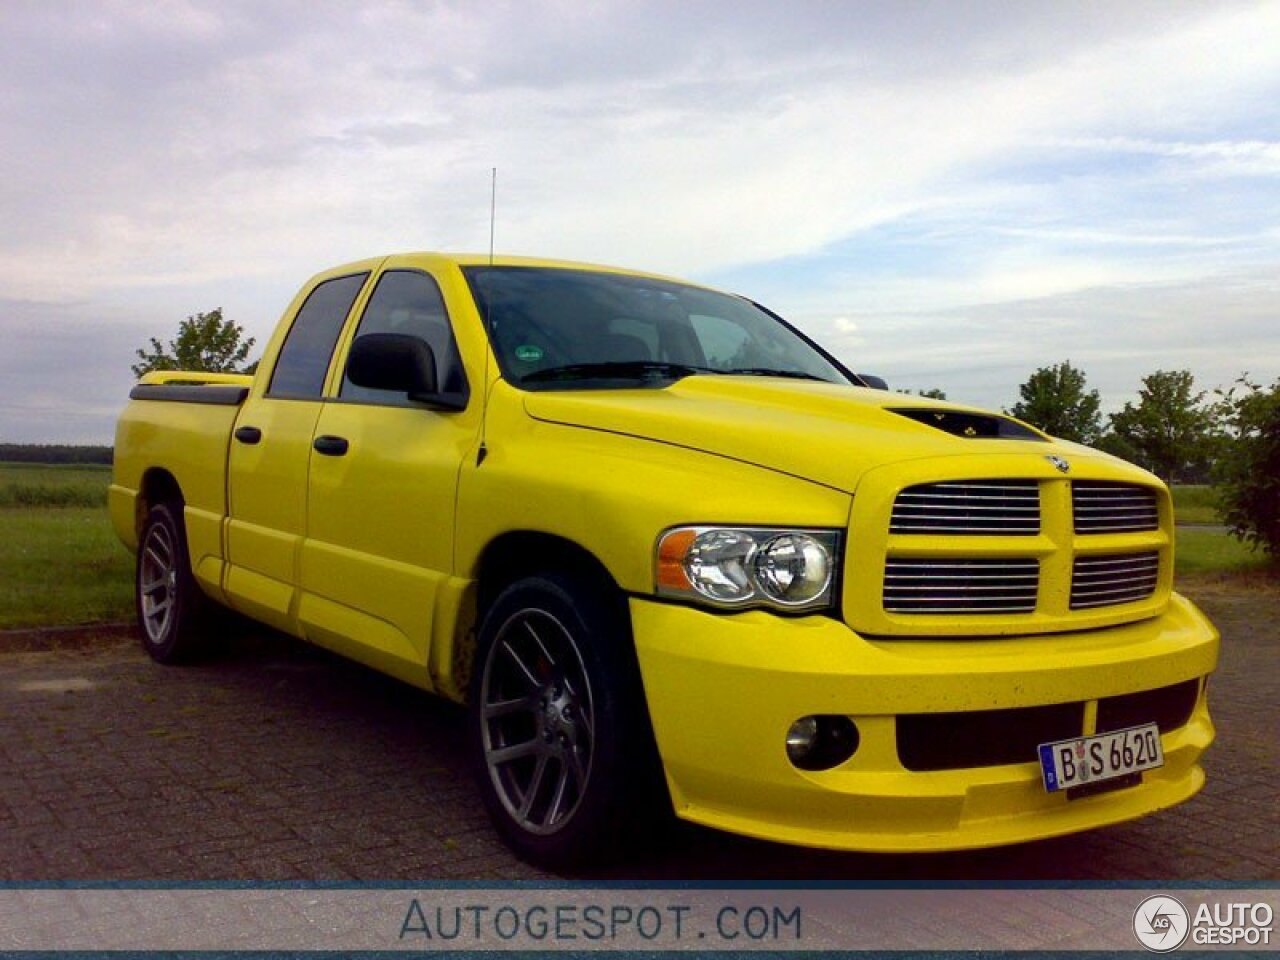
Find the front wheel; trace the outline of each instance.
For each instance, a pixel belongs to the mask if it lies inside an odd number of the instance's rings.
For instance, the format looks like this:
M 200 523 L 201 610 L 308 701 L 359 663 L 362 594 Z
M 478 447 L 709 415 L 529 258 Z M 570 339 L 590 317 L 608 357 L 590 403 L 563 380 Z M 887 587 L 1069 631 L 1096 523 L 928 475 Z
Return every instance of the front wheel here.
M 162 503 L 150 509 L 140 539 L 135 571 L 135 589 L 136 611 L 144 648 L 151 657 L 160 663 L 171 664 L 188 660 L 200 650 L 203 641 L 202 628 L 207 602 L 192 576 L 180 504 Z
M 485 805 L 500 835 L 522 858 L 541 866 L 560 867 L 600 861 L 618 853 L 621 838 L 636 839 L 635 827 L 661 807 L 660 791 L 653 789 L 657 765 L 623 607 L 594 586 L 560 575 L 522 579 L 499 595 L 480 628 L 470 697 L 472 744 Z

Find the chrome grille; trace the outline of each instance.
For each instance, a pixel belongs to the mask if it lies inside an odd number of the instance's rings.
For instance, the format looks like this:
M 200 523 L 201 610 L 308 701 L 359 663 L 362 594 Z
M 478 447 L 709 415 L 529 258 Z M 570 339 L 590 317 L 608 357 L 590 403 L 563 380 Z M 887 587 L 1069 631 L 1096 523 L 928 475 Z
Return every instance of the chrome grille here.
M 1117 483 L 1076 481 L 1072 483 L 1072 496 L 1075 529 L 1077 533 L 1090 534 L 1151 531 L 1158 530 L 1158 513 L 1155 491 L 1144 487 Z
M 975 558 L 971 559 L 891 558 L 886 562 L 883 592 L 883 607 L 887 612 L 903 613 L 948 614 L 1029 613 L 1036 607 L 1040 566 L 1035 558 Z
M 1159 554 L 1153 551 L 1138 554 L 1120 555 L 1084 556 L 1075 558 L 1073 567 L 1070 608 L 1075 610 L 1129 603 L 1147 599 L 1154 594 L 1159 572 Z
M 1011 535 L 1036 535 L 1040 529 L 1040 509 L 1039 486 L 1035 480 L 978 480 L 974 481 L 944 482 L 913 486 L 901 491 L 895 500 L 890 525 L 890 534 Z

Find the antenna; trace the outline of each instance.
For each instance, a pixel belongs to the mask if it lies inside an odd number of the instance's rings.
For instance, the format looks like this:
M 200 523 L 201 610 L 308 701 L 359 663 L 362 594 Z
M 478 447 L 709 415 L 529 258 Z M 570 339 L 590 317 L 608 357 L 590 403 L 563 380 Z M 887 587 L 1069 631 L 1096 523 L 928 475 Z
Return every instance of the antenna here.
M 483 406 L 481 411 L 480 438 L 476 456 L 476 466 L 479 467 L 484 461 L 487 455 L 487 423 L 489 392 L 489 363 L 492 346 L 490 342 L 486 347 L 484 358 Z M 497 169 L 495 165 L 491 170 L 491 200 L 489 266 L 493 267 L 496 212 L 496 181 Z M 487 338 L 492 336 L 490 312 L 491 311 L 490 298 L 486 295 L 485 302 L 484 330 Z
M 489 259 L 490 266 L 493 266 L 494 250 L 494 242 L 496 211 L 496 178 L 497 170 L 496 166 L 491 169 L 491 207 L 490 230 Z

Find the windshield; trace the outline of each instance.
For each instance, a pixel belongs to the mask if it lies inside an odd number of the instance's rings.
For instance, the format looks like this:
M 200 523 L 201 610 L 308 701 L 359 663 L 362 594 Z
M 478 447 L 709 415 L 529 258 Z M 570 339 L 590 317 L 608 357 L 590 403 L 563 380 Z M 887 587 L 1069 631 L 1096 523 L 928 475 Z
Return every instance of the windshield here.
M 464 269 L 505 379 L 526 389 L 605 388 L 649 383 L 660 385 L 697 373 L 779 376 L 851 384 L 849 376 L 823 353 L 779 319 L 744 299 L 667 281 L 582 270 L 526 267 L 478 266 Z

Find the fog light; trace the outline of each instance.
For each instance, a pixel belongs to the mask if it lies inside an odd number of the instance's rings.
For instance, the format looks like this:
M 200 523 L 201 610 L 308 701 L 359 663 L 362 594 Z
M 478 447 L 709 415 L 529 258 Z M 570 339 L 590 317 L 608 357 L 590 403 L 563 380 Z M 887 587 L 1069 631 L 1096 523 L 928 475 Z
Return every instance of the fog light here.
M 837 715 L 814 715 L 800 718 L 791 725 L 786 736 L 786 750 L 789 761 L 798 769 L 816 771 L 829 769 L 847 761 L 857 750 L 860 740 L 856 726 L 849 717 Z
M 792 763 L 798 765 L 811 753 L 818 740 L 819 726 L 817 716 L 805 716 L 793 723 L 787 734 L 786 741 L 787 754 Z

